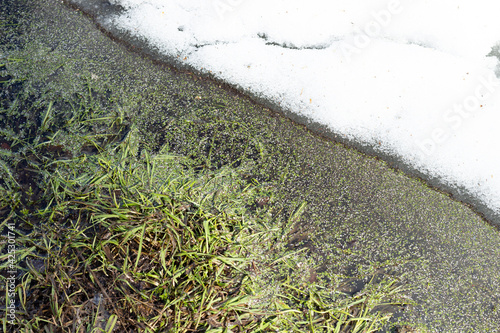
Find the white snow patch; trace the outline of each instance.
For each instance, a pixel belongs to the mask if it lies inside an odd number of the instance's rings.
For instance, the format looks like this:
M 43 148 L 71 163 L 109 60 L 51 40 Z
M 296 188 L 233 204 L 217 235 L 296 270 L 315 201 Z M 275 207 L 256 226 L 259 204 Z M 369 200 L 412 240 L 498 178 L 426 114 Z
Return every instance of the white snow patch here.
M 495 75 L 499 59 L 485 56 L 500 42 L 500 3 L 489 0 L 443 0 L 439 1 L 381 0 L 360 1 L 288 0 L 111 0 L 127 9 L 122 14 L 109 18 L 110 23 L 134 35 L 142 37 L 165 54 L 176 57 L 199 70 L 208 72 L 242 89 L 278 103 L 285 108 L 327 125 L 335 132 L 361 142 L 380 146 L 382 150 L 398 156 L 428 175 L 439 177 L 452 186 L 463 186 L 500 214 L 500 150 L 495 147 L 500 141 L 500 81 Z

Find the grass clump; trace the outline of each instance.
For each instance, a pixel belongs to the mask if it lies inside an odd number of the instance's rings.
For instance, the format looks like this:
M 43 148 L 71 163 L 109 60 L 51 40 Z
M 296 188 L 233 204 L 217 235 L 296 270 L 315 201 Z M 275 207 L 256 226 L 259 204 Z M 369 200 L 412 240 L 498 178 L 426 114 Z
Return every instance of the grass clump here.
M 185 159 L 161 154 L 151 157 L 145 152 L 139 160 L 130 155 L 130 142 L 126 141 L 114 149 L 91 156 L 85 156 L 58 163 L 52 176 L 46 178 L 44 195 L 53 199 L 46 208 L 25 216 L 12 211 L 8 217 L 33 226 L 30 233 L 17 232 L 18 253 L 15 324 L 9 323 L 7 315 L 3 320 L 4 329 L 17 327 L 29 332 L 109 332 L 116 330 L 151 332 L 212 332 L 289 331 L 374 332 L 389 319 L 371 310 L 394 292 L 393 283 L 367 291 L 362 295 L 347 299 L 318 283 L 305 283 L 300 271 L 273 280 L 269 275 L 279 276 L 286 271 L 309 264 L 301 251 L 284 251 L 288 232 L 286 226 L 291 226 L 300 215 L 300 210 L 294 211 L 286 221 L 275 221 L 270 207 L 260 207 L 262 186 L 244 181 L 235 170 L 226 168 L 196 176 L 186 166 Z
M 23 247 L 32 250 L 25 259 L 26 267 L 18 267 L 24 272 L 19 288 L 23 296 L 19 301 L 18 324 L 37 332 L 49 326 L 51 330 L 84 332 L 110 329 L 114 325 L 122 329 L 147 331 L 170 330 L 181 332 L 213 327 L 241 326 L 258 320 L 247 309 L 245 274 L 241 274 L 246 260 L 236 255 L 244 246 L 236 241 L 237 230 L 243 230 L 245 226 L 241 216 L 232 211 L 232 206 L 239 204 L 250 193 L 248 188 L 238 189 L 239 194 L 231 200 L 215 199 L 209 190 L 213 182 L 224 182 L 223 178 L 232 176 L 223 172 L 207 177 L 206 181 L 194 182 L 164 156 L 130 164 L 123 151 L 112 157 L 100 155 L 85 157 L 95 168 L 88 168 L 89 173 L 82 172 L 78 178 L 71 180 L 73 172 L 60 172 L 47 183 L 57 203 L 36 214 L 40 221 L 28 237 L 22 237 Z M 68 169 L 78 169 L 82 158 L 71 162 Z M 154 176 L 154 168 L 166 168 L 160 173 L 166 178 Z

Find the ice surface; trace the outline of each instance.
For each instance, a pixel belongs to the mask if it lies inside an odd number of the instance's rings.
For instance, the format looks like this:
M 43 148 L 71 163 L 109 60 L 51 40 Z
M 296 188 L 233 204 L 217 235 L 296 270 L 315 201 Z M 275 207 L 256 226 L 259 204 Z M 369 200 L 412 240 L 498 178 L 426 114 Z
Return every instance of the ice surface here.
M 109 18 L 111 24 L 144 39 L 167 55 L 172 56 L 201 71 L 209 72 L 235 86 L 280 104 L 284 108 L 327 125 L 336 133 L 370 145 L 400 158 L 429 176 L 438 177 L 451 186 L 465 187 L 492 209 L 500 213 L 500 150 L 496 148 L 500 141 L 500 81 L 496 74 L 499 62 L 497 57 L 486 57 L 500 41 L 500 3 L 489 0 L 394 1 L 254 0 L 112 0 L 126 9 L 120 14 Z

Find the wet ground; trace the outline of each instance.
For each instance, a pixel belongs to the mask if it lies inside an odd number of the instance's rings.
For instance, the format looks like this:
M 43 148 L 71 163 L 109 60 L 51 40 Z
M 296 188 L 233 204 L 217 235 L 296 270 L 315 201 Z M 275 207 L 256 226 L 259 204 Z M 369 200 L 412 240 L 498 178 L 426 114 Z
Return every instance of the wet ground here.
M 233 165 L 243 177 L 268 184 L 279 194 L 269 200 L 291 208 L 303 202 L 308 204 L 288 246 L 296 248 L 308 247 L 315 265 L 310 273 L 312 281 L 336 273 L 342 273 L 346 278 L 337 282 L 340 289 L 349 294 L 359 293 L 367 282 L 385 275 L 401 276 L 409 290 L 406 294 L 417 303 L 396 315 L 397 319 L 414 327 L 424 325 L 435 332 L 500 332 L 500 236 L 499 231 L 466 206 L 418 180 L 390 167 L 388 163 L 318 135 L 224 85 L 151 59 L 135 47 L 112 38 L 97 27 L 94 21 L 78 10 L 53 0 L 11 0 L 0 4 L 3 18 L 8 17 L 23 31 L 22 37 L 2 37 L 11 44 L 2 48 L 3 57 L 30 58 L 31 68 L 16 63 L 9 65 L 9 71 L 21 79 L 43 98 L 49 100 L 62 90 L 71 95 L 73 88 L 85 80 L 109 108 L 118 110 L 134 123 L 129 135 L 147 137 L 151 150 L 162 149 L 189 156 L 199 169 Z M 48 74 L 51 79 L 42 85 L 36 79 Z

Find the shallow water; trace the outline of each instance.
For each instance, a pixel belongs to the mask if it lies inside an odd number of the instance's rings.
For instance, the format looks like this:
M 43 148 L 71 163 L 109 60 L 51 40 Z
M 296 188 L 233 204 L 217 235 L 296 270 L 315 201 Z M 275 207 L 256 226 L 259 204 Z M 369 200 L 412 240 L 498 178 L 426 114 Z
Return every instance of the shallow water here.
M 345 292 L 355 292 L 366 280 L 366 272 L 372 270 L 395 276 L 406 274 L 405 280 L 412 289 L 409 294 L 418 304 L 402 316 L 413 324 L 426 323 L 438 331 L 455 332 L 496 330 L 500 317 L 494 306 L 500 301 L 500 235 L 469 209 L 461 204 L 390 167 L 385 162 L 365 155 L 313 133 L 242 95 L 213 81 L 153 63 L 140 53 L 127 51 L 122 45 L 113 42 L 103 34 L 85 17 L 54 2 L 32 0 L 32 17 L 44 18 L 31 23 L 26 38 L 32 51 L 51 50 L 51 57 L 58 59 L 78 59 L 57 75 L 75 79 L 77 73 L 86 73 L 95 84 L 107 86 L 127 113 L 137 118 L 139 133 L 150 140 L 153 149 L 167 143 L 173 152 L 186 155 L 205 156 L 211 151 L 211 162 L 233 163 L 245 152 L 247 161 L 237 166 L 242 175 L 276 187 L 279 201 L 290 209 L 304 201 L 308 203 L 301 222 L 294 231 L 294 248 L 306 247 L 310 249 L 316 273 L 326 275 L 330 272 L 343 272 L 355 285 L 344 284 Z

